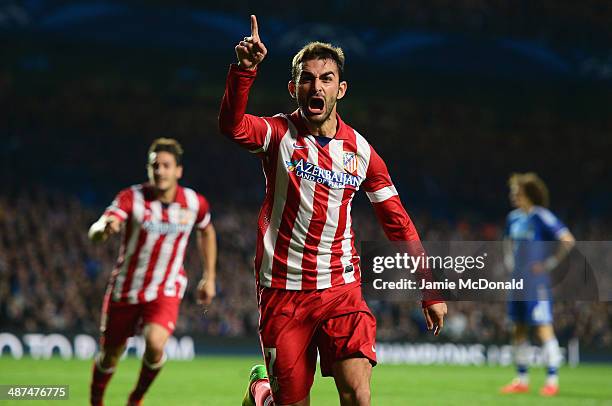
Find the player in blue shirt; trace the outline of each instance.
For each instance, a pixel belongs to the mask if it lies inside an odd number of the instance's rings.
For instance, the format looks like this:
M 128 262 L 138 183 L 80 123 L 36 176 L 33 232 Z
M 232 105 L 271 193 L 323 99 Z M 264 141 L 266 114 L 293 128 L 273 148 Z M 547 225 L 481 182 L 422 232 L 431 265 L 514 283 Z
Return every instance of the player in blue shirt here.
M 558 368 L 561 361 L 561 355 L 558 342 L 554 333 L 550 279 L 550 272 L 554 270 L 565 257 L 575 244 L 575 239 L 566 226 L 547 207 L 549 202 L 547 186 L 535 173 L 514 174 L 509 178 L 510 200 L 515 209 L 508 214 L 505 236 L 506 254 L 505 258 L 506 266 L 512 270 L 513 278 L 524 278 L 524 293 L 522 297 L 514 297 L 514 301 L 509 302 L 509 315 L 514 324 L 513 335 L 514 353 L 518 375 L 512 382 L 501 389 L 501 393 L 523 393 L 529 391 L 528 366 L 530 355 L 528 339 L 529 327 L 533 327 L 541 345 L 547 369 L 547 379 L 539 394 L 545 396 L 555 396 L 559 391 L 558 376 Z M 548 243 L 544 241 L 559 241 L 559 244 Z

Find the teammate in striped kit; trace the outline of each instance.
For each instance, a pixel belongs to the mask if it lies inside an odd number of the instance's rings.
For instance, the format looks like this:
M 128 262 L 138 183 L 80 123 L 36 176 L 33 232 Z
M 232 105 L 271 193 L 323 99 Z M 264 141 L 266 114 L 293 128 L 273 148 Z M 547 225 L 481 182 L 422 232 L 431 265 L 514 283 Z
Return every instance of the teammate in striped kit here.
M 317 42 L 306 45 L 293 59 L 291 80 L 288 86 L 290 95 L 297 101 L 298 109 L 291 114 L 279 114 L 273 117 L 258 117 L 245 114 L 249 90 L 267 50 L 259 37 L 256 17 L 251 15 L 251 34 L 235 47 L 238 63 L 230 67 L 219 118 L 221 132 L 240 145 L 261 158 L 266 181 L 266 194 L 259 218 L 255 265 L 260 315 L 260 339 L 267 366 L 254 366 L 243 404 L 308 405 L 310 388 L 313 382 L 318 352 L 320 356 L 322 375 L 334 377 L 342 405 L 370 405 L 370 369 L 376 364 L 375 341 L 375 319 L 361 295 L 359 258 L 354 247 L 350 204 L 359 187 L 365 190 L 389 239 L 401 241 L 419 241 L 418 234 L 399 198 L 383 161 L 366 139 L 344 122 L 336 112 L 336 102 L 345 96 L 347 85 L 342 79 L 344 56 L 340 48 Z M 442 327 L 447 305 L 438 299 L 422 303 L 429 328 L 437 334 Z
M 139 379 L 128 400 L 128 405 L 140 405 L 145 393 L 165 362 L 164 346 L 175 327 L 181 300 L 185 291 L 187 280 L 183 265 L 185 251 L 193 226 L 198 229 L 198 245 L 204 261 L 203 274 L 198 286 L 198 299 L 203 304 L 210 304 L 215 295 L 215 281 L 216 243 L 215 231 L 210 219 L 209 204 L 203 196 L 177 184 L 182 175 L 182 147 L 175 139 L 159 138 L 153 142 L 149 150 L 147 167 L 149 182 L 129 187 L 120 192 L 98 221 L 90 227 L 89 236 L 92 241 L 104 241 L 111 235 L 119 233 L 123 224 L 125 229 L 117 262 L 112 274 L 104 301 L 101 324 L 101 350 L 94 363 L 90 399 L 92 405 L 102 405 L 104 391 L 125 348 L 127 338 L 135 334 L 141 327 L 146 343 Z

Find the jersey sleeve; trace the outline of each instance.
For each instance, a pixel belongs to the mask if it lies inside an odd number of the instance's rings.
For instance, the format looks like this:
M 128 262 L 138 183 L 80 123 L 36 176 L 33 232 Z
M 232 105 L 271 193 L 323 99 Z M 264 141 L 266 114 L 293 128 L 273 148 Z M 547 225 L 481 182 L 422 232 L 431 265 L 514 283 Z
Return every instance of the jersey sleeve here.
M 552 236 L 556 239 L 559 239 L 568 229 L 563 222 L 559 219 L 549 210 L 545 208 L 541 208 L 537 210 L 536 214 L 545 230 Z
M 415 256 L 426 255 L 415 226 L 405 209 L 392 182 L 385 163 L 371 146 L 371 152 L 366 177 L 362 185 L 375 211 L 377 218 L 389 240 L 394 241 L 405 241 L 410 243 L 406 244 L 406 249 L 410 255 Z M 425 308 L 437 303 L 443 303 L 444 301 L 440 292 L 436 290 L 423 290 L 422 308 Z M 415 276 L 419 280 L 433 281 L 433 276 L 431 270 L 425 267 L 421 267 L 416 271 Z
M 261 157 L 265 156 L 273 144 L 277 143 L 281 135 L 285 133 L 287 129 L 286 120 L 279 117 L 258 117 L 246 113 L 249 91 L 255 79 L 257 71 L 243 70 L 233 63 L 230 67 L 227 77 L 225 92 L 221 104 L 219 116 L 219 126 L 221 133 L 247 150 Z
M 382 159 L 371 146 L 371 152 L 366 177 L 362 186 L 374 208 L 377 217 L 387 237 L 392 241 L 419 241 L 420 239 L 413 223 L 406 211 L 399 197 L 396 189 L 392 182 L 386 165 Z
M 199 208 L 196 220 L 196 226 L 198 230 L 202 230 L 206 228 L 211 222 L 211 216 L 209 203 L 205 197 L 199 194 L 198 193 Z
M 119 192 L 116 196 L 112 202 L 106 209 L 104 213 L 105 216 L 109 216 L 111 215 L 116 217 L 123 221 L 127 220 L 130 216 L 132 212 L 134 194 L 130 187 L 130 189 L 125 189 Z

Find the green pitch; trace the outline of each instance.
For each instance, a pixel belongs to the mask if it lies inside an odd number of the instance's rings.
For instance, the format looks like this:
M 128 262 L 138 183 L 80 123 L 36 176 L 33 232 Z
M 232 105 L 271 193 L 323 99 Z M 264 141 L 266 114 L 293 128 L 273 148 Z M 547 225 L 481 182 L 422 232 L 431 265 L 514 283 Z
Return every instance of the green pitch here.
M 563 368 L 560 373 L 561 394 L 553 399 L 543 399 L 537 394 L 544 379 L 544 372 L 541 368 L 533 369 L 531 374 L 532 388 L 531 393 L 523 395 L 498 395 L 498 388 L 513 378 L 513 368 L 489 367 L 403 366 L 379 365 L 374 370 L 372 386 L 373 405 L 479 405 L 483 404 L 506 405 L 612 405 L 612 366 L 581 366 L 577 368 Z M 190 362 L 169 361 L 145 398 L 146 406 L 167 405 L 189 406 L 193 405 L 236 406 L 240 405 L 251 365 L 260 361 L 256 358 L 224 357 L 202 357 Z M 0 405 L 10 405 L 23 406 L 29 404 L 86 405 L 92 363 L 83 361 L 65 361 L 58 359 L 47 361 L 38 361 L 27 359 L 16 361 L 2 356 L 0 360 L 0 384 L 70 384 L 70 400 L 49 402 L 39 401 L 0 401 Z M 124 405 L 128 394 L 137 379 L 139 363 L 135 358 L 130 358 L 122 361 L 107 391 L 106 406 Z M 338 405 L 336 391 L 332 379 L 317 377 L 311 396 L 313 406 Z

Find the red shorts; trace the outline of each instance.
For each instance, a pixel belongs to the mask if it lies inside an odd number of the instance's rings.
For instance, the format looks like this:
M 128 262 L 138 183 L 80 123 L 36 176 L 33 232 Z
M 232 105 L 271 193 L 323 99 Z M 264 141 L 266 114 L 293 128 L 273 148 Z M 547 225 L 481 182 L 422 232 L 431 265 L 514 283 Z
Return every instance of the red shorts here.
M 172 334 L 175 328 L 181 300 L 177 297 L 168 297 L 162 296 L 153 301 L 144 303 L 134 304 L 112 301 L 107 294 L 104 301 L 102 313 L 100 330 L 102 334 L 101 339 L 101 345 L 118 346 L 125 344 L 128 338 L 134 335 L 146 324 L 151 323 L 158 324 L 165 328 Z
M 375 341 L 376 331 L 376 321 L 362 296 L 359 282 L 321 290 L 295 291 L 267 288 L 260 288 L 259 295 L 260 325 L 260 338 L 275 402 L 279 404 L 290 404 L 302 400 L 309 394 L 316 370 L 317 350 L 320 356 L 322 376 L 332 376 L 332 365 L 337 361 L 354 357 L 366 357 L 372 365 L 376 365 Z

